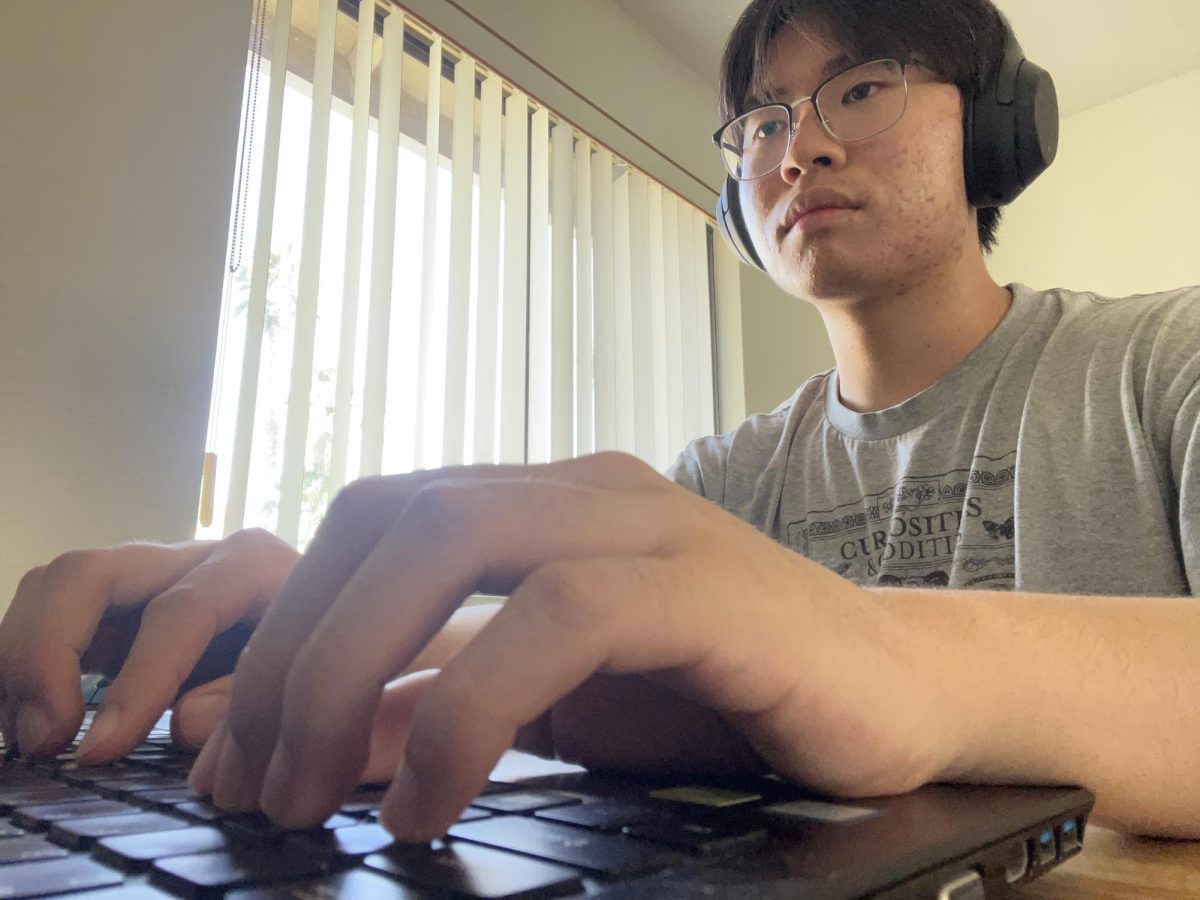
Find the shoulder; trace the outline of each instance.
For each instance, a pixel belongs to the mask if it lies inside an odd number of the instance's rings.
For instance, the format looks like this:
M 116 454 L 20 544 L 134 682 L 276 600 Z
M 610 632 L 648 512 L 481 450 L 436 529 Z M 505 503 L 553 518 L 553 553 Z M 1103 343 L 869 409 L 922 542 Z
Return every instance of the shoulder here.
M 681 485 L 718 503 L 723 503 L 727 482 L 742 480 L 743 475 L 760 475 L 795 430 L 795 423 L 811 412 L 824 413 L 825 394 L 833 369 L 811 376 L 791 396 L 770 412 L 752 415 L 732 429 L 722 434 L 698 438 L 690 442 L 666 474 Z

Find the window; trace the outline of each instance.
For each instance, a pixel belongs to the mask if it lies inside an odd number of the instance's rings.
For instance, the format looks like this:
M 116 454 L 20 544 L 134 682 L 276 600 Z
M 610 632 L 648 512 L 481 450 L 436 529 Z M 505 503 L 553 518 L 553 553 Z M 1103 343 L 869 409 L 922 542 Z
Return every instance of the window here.
M 255 524 L 303 547 L 335 492 L 353 478 L 467 462 L 539 462 L 605 449 L 623 449 L 665 469 L 688 439 L 714 430 L 711 235 L 709 218 L 400 9 L 345 0 L 256 0 L 235 198 L 199 534 L 214 537 Z

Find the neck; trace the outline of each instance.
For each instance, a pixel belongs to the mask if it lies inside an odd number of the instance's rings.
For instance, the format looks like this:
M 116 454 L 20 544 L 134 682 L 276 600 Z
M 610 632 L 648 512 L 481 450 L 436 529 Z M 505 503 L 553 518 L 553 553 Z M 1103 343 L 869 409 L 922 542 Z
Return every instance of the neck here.
M 932 385 L 955 368 L 1000 324 L 1012 302 L 1011 292 L 991 279 L 980 255 L 973 254 L 958 265 L 936 273 L 925 281 L 874 295 L 847 300 L 821 301 L 817 303 L 826 325 L 838 367 L 840 399 L 847 407 L 858 412 L 878 411 L 899 404 Z

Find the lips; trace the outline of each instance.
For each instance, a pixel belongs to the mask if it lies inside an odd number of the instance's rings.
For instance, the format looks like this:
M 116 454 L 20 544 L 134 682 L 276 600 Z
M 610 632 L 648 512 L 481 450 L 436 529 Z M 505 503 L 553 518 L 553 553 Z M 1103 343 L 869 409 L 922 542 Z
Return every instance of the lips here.
M 860 205 L 844 194 L 832 189 L 816 188 L 797 195 L 789 205 L 779 228 L 780 237 L 784 236 L 803 218 L 812 213 L 827 209 L 860 209 Z

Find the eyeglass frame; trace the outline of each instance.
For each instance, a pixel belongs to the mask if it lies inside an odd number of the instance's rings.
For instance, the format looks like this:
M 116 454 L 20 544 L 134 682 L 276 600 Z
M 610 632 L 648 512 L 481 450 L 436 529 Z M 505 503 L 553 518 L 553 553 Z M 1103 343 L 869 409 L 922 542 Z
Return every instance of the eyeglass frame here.
M 714 133 L 711 139 L 721 156 L 723 166 L 729 176 L 739 183 L 753 181 L 769 176 L 780 169 L 786 160 L 798 127 L 794 114 L 797 108 L 807 103 L 811 103 L 822 128 L 829 137 L 842 144 L 856 143 L 874 138 L 895 126 L 906 112 L 909 93 L 908 70 L 910 65 L 922 65 L 919 60 L 906 53 L 903 58 L 885 57 L 855 63 L 829 76 L 809 95 L 789 103 L 778 101 L 761 104 L 744 111 L 722 125 Z M 840 138 L 831 131 L 816 101 L 817 96 L 830 83 L 856 68 L 883 62 L 899 63 L 905 91 L 904 106 L 895 121 L 879 131 L 865 137 L 848 140 Z M 779 106 L 787 111 L 789 132 L 788 141 L 778 165 L 759 175 L 743 178 L 733 174 L 725 162 L 725 156 L 720 137 L 733 123 L 755 112 Z

